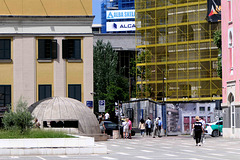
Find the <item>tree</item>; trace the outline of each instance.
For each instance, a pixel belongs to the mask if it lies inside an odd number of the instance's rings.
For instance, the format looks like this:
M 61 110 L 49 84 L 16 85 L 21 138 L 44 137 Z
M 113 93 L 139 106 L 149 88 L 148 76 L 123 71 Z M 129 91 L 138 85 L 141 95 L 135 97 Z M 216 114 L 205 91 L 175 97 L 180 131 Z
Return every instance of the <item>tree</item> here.
M 139 79 L 141 79 L 141 85 L 138 85 L 137 88 L 137 93 L 139 93 L 135 96 L 138 98 L 147 98 L 151 97 L 152 92 L 152 88 L 150 84 L 143 84 L 143 80 L 144 81 L 148 82 L 150 79 L 151 75 L 151 71 L 152 71 L 151 67 L 147 66 L 136 66 L 136 61 L 139 63 L 147 63 L 151 62 L 151 54 L 149 50 L 145 49 L 144 49 L 137 55 L 136 60 L 131 62 L 133 64 L 131 69 L 130 72 L 133 75 L 138 76 Z
M 16 112 L 13 112 L 10 108 L 9 112 L 5 112 L 4 116 L 3 117 L 2 121 L 4 125 L 4 129 L 9 130 L 19 130 L 21 134 L 23 134 L 30 129 L 33 125 L 32 120 L 33 122 L 33 118 L 34 119 L 30 112 L 28 111 L 27 106 L 27 102 L 22 100 L 22 98 L 20 98 L 16 105 Z
M 128 100 L 128 80 L 119 74 L 118 74 L 117 70 L 118 58 L 118 53 L 114 51 L 110 43 L 111 42 L 105 43 L 101 40 L 98 40 L 94 46 L 94 62 L 93 66 L 94 70 L 94 89 L 95 93 L 94 100 L 95 112 L 98 112 L 97 108 L 99 99 L 100 100 L 105 100 L 106 102 L 106 111 L 110 113 L 112 115 L 115 107 L 114 104 L 117 100 L 124 101 Z
M 219 31 L 215 31 L 213 35 L 213 39 L 214 43 L 218 48 L 219 49 L 218 60 L 218 67 L 217 72 L 219 77 L 222 78 L 222 44 L 221 35 L 221 31 L 217 30 Z

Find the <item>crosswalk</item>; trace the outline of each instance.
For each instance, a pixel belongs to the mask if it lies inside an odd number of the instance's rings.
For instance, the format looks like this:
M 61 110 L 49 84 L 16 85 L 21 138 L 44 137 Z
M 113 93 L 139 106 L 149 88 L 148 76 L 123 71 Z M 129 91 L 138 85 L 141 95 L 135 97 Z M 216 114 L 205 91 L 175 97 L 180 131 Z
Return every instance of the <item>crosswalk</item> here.
M 96 142 L 97 144 L 102 145 L 106 145 L 108 150 L 108 154 L 77 155 L 63 155 L 41 156 L 30 156 L 26 157 L 20 156 L 16 156 L 0 157 L 0 160 L 7 160 L 11 159 L 24 160 L 65 160 L 63 159 L 72 160 L 80 159 L 83 160 L 121 160 L 125 159 L 132 160 L 206 160 L 204 159 L 213 160 L 223 159 L 226 160 L 232 160 L 239 159 L 240 155 L 240 140 L 234 140 L 221 138 L 212 138 L 206 139 L 206 143 L 202 146 L 195 146 L 195 142 L 192 138 L 182 137 L 168 137 L 156 138 L 154 139 L 150 137 L 137 137 L 137 136 L 132 139 L 111 139 L 107 141 L 103 142 Z

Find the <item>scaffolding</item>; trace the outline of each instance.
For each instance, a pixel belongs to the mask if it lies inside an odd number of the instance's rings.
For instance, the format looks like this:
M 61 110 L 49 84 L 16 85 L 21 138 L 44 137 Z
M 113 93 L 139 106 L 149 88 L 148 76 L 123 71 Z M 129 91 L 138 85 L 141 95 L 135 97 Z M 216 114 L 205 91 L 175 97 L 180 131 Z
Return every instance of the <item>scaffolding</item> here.
M 221 23 L 209 23 L 205 20 L 207 13 L 207 0 L 135 0 L 136 18 L 136 44 L 137 48 L 140 52 L 136 52 L 137 62 L 136 72 L 137 76 L 137 98 L 151 98 L 158 101 L 205 101 L 222 100 L 222 82 L 217 73 L 217 65 L 218 49 L 213 42 L 213 33 L 221 27 Z

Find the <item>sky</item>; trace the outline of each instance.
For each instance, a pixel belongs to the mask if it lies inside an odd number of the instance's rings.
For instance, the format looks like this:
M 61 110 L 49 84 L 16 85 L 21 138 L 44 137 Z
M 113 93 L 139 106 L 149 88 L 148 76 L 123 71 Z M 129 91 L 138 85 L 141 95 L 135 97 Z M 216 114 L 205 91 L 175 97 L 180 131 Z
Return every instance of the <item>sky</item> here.
M 94 24 L 101 24 L 101 1 L 103 0 L 92 0 L 92 10 L 93 14 L 95 17 L 93 23 Z

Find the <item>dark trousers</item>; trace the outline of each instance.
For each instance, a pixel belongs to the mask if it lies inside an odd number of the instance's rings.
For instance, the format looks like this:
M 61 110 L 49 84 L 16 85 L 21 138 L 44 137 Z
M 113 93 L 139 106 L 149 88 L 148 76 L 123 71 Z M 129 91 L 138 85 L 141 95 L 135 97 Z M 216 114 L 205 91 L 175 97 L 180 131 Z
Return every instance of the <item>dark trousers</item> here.
M 195 131 L 196 144 L 200 143 L 202 132 L 203 131 Z
M 151 131 L 151 128 L 146 128 L 146 135 L 150 135 Z

